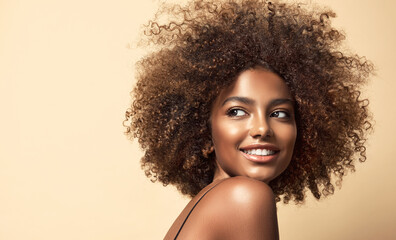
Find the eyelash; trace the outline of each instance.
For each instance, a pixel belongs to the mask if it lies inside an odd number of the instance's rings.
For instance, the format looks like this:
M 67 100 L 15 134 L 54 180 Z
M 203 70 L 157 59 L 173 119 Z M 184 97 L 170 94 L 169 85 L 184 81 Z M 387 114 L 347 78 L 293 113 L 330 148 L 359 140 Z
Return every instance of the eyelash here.
M 237 111 L 241 111 L 245 113 L 244 114 L 243 116 L 248 115 L 247 114 L 247 112 L 245 110 L 238 108 L 233 108 L 231 109 L 230 109 L 227 111 L 227 115 L 231 117 L 242 117 L 242 116 L 238 116 L 235 114 L 233 114 Z
M 272 112 L 270 116 L 272 116 L 276 113 L 278 113 L 279 116 L 279 113 L 283 113 L 286 115 L 283 117 L 277 117 L 279 118 L 286 119 L 290 118 L 290 114 L 286 111 L 281 110 L 277 110 L 273 112 Z
M 248 114 L 245 110 L 238 108 L 231 108 L 233 109 L 229 109 L 226 114 L 230 117 L 242 117 Z M 274 117 L 282 119 L 286 119 L 290 118 L 290 113 L 286 111 L 282 110 L 275 110 L 277 111 L 273 111 L 270 115 L 270 117 Z M 244 114 L 239 116 L 238 115 L 237 111 L 241 111 L 245 113 Z M 286 116 L 282 117 L 279 117 L 279 113 L 282 113 Z M 273 115 L 278 115 L 278 117 L 277 117 Z

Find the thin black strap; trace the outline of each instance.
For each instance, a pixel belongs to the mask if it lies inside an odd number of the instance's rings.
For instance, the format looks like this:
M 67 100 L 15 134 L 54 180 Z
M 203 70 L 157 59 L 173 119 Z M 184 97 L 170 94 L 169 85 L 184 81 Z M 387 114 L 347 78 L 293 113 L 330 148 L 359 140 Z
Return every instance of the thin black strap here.
M 222 180 L 217 183 L 204 193 L 194 205 L 190 211 L 182 224 L 175 237 L 174 240 L 176 240 L 176 239 L 181 231 L 183 226 L 184 226 L 188 218 L 194 209 L 204 196 L 215 187 L 224 180 L 224 179 Z

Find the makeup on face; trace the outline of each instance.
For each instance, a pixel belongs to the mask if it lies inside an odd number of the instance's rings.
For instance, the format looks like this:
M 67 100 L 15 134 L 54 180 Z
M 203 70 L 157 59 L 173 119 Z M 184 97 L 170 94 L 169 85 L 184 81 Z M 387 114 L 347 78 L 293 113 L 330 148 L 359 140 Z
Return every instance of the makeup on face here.
M 237 176 L 247 176 L 268 183 L 282 173 L 288 166 L 292 158 L 297 131 L 294 114 L 294 102 L 288 88 L 283 79 L 273 72 L 260 68 L 243 71 L 231 86 L 223 90 L 214 102 L 211 113 L 212 139 L 216 156 L 216 166 L 215 179 Z

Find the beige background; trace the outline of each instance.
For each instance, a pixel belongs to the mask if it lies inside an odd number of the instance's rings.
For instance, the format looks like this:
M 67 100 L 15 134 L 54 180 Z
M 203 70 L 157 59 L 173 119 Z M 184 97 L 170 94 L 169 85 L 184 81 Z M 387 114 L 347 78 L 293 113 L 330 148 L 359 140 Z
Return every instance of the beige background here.
M 162 239 L 168 228 L 188 200 L 180 195 L 171 187 L 164 188 L 159 184 L 151 184 L 140 169 L 139 159 L 141 154 L 136 142 L 129 142 L 123 134 L 122 119 L 130 100 L 128 94 L 133 84 L 133 64 L 142 53 L 126 46 L 134 43 L 140 25 L 146 22 L 158 5 L 158 1 L 128 0 L 99 1 L 95 0 L 0 0 L 0 236 L 0 240 L 33 239 L 96 239 Z M 369 141 L 368 162 L 357 165 L 357 172 L 347 176 L 341 189 L 334 196 L 319 202 L 310 200 L 303 206 L 278 204 L 281 240 L 332 239 L 395 239 L 396 203 L 395 159 L 396 113 L 395 100 L 396 82 L 394 78 L 396 46 L 396 2 L 392 0 L 323 0 L 318 2 L 331 6 L 338 14 L 335 24 L 342 27 L 348 35 L 348 44 L 354 50 L 372 60 L 378 68 L 377 76 L 373 78 L 366 94 L 371 98 L 371 107 L 376 119 L 376 130 Z

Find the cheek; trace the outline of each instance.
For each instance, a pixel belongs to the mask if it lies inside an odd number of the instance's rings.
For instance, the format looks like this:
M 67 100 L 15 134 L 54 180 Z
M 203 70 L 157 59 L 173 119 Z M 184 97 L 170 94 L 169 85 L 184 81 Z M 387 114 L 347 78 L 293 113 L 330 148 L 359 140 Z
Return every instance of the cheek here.
M 286 127 L 284 126 L 280 129 L 279 130 L 277 137 L 277 142 L 282 144 L 283 148 L 287 151 L 285 151 L 285 155 L 283 155 L 283 159 L 284 161 L 280 163 L 278 171 L 279 171 L 276 177 L 280 175 L 289 165 L 293 155 L 295 142 L 297 135 L 297 129 L 295 125 L 291 125 Z
M 289 149 L 289 151 L 293 151 L 295 142 L 297 135 L 297 130 L 295 124 L 291 124 L 293 125 L 284 126 L 280 126 L 278 129 L 277 134 L 278 141 L 279 139 L 283 146 Z
M 244 126 L 239 123 L 234 122 L 230 121 L 224 121 L 220 123 L 222 124 L 216 124 L 216 123 L 212 125 L 212 139 L 215 146 L 218 150 L 232 147 L 233 148 L 239 144 L 243 139 L 244 133 Z
M 287 144 L 287 146 L 290 150 L 291 154 L 293 153 L 294 149 L 294 147 L 297 135 L 297 130 L 295 125 L 289 128 L 287 132 L 285 132 L 285 141 Z

